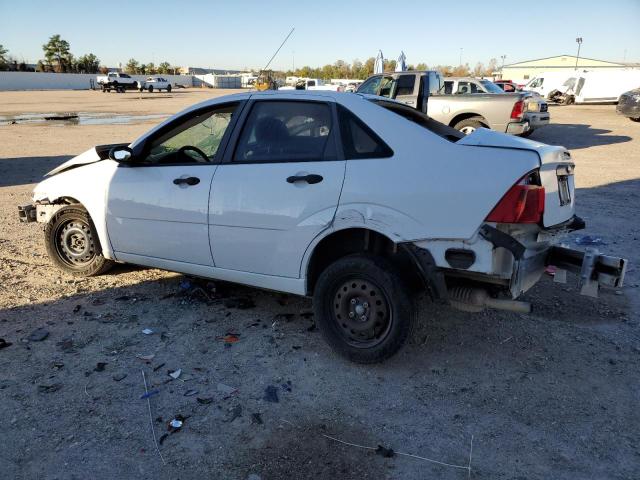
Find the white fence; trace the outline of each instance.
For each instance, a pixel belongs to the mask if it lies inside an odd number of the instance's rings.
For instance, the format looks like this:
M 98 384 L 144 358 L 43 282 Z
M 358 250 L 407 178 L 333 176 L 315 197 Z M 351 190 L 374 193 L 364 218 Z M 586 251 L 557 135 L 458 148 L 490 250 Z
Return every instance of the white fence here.
M 193 87 L 231 88 L 238 89 L 245 87 L 243 83 L 243 77 L 240 75 L 224 75 L 206 74 L 204 75 L 194 75 L 193 82 Z
M 36 72 L 0 72 L 0 91 L 33 90 L 57 90 L 74 89 L 79 90 L 90 89 L 96 78 L 97 74 L 48 73 Z M 172 83 L 189 87 L 193 86 L 193 76 L 189 75 L 159 75 Z M 133 79 L 144 80 L 148 77 L 144 75 L 132 75 Z

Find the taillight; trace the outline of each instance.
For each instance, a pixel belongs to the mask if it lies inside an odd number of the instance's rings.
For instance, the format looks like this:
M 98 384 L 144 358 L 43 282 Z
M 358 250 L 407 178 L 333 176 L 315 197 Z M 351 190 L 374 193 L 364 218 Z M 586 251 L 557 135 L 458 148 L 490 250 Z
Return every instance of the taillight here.
M 545 191 L 544 187 L 538 185 L 530 184 L 531 174 L 528 174 L 510 189 L 487 216 L 486 221 L 500 223 L 540 223 L 544 212 L 545 200 Z
M 513 119 L 519 120 L 523 117 L 524 104 L 523 100 L 519 100 L 513 106 L 510 118 Z

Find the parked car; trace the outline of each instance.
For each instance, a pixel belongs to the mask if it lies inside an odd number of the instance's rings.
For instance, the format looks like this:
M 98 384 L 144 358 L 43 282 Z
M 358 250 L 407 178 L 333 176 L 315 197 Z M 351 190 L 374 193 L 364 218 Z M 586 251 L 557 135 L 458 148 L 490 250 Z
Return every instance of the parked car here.
M 138 82 L 138 90 L 141 91 L 147 90 L 149 92 L 165 90 L 167 92 L 171 92 L 172 86 L 169 81 L 162 77 L 150 76 L 146 80 L 142 82 Z
M 315 78 L 298 78 L 294 85 L 287 85 L 279 87 L 278 90 L 284 90 L 282 91 L 293 90 L 308 90 L 312 91 L 316 90 L 337 91 L 344 91 L 344 87 L 340 85 L 330 84 L 332 83 L 326 83 L 324 80 Z
M 110 72 L 105 75 L 98 75 L 96 78 L 96 83 L 101 86 L 102 92 L 110 92 L 112 89 L 117 92 L 122 93 L 127 89 L 132 89 L 137 88 L 137 81 L 127 74 L 126 73 Z
M 424 288 L 436 299 L 465 310 L 477 311 L 488 307 L 528 313 L 530 304 L 514 300 L 536 283 L 549 263 L 557 267 L 557 279 L 565 269 L 580 273 L 582 292 L 595 295 L 599 285 L 621 287 L 626 265 L 623 259 L 557 246 L 566 233 L 585 226 L 575 214 L 574 164 L 567 150 L 481 129 L 467 136 L 403 104 L 379 97 L 328 92 L 283 92 L 267 91 L 224 96 L 202 102 L 168 119 L 128 145 L 106 145 L 92 148 L 52 170 L 34 189 L 33 203 L 19 208 L 21 220 L 42 222 L 46 248 L 53 264 L 74 276 L 98 276 L 117 262 L 137 264 L 300 295 L 312 296 L 316 322 L 326 340 L 336 351 L 355 362 L 372 363 L 391 357 L 407 340 L 415 320 L 414 297 Z
M 636 122 L 640 122 L 640 88 L 637 88 L 626 92 L 621 95 L 618 103 L 616 109 L 618 113 L 627 117 Z
M 529 124 L 529 128 L 520 134 L 520 136 L 528 136 L 535 130 L 549 124 L 550 120 L 550 115 L 548 111 L 548 104 L 538 95 L 528 93 L 510 92 L 524 100 L 524 108 L 523 119 Z M 485 79 L 478 79 L 471 77 L 447 77 L 444 81 L 444 90 L 445 94 L 480 94 L 484 93 L 503 94 L 507 94 L 492 81 Z
M 377 95 L 397 100 L 418 110 L 441 122 L 466 134 L 474 132 L 478 128 L 482 127 L 517 135 L 525 134 L 531 127 L 525 116 L 525 94 L 507 94 L 499 95 L 482 93 L 471 95 L 447 94 L 443 93 L 445 84 L 440 74 L 434 71 L 410 71 L 379 74 L 370 77 L 358 88 L 357 93 Z
M 524 87 L 523 90 L 533 92 L 548 100 L 551 100 L 550 95 L 555 90 L 559 90 L 567 79 L 572 75 L 573 71 L 561 70 L 560 71 L 550 72 L 542 72 L 529 81 Z

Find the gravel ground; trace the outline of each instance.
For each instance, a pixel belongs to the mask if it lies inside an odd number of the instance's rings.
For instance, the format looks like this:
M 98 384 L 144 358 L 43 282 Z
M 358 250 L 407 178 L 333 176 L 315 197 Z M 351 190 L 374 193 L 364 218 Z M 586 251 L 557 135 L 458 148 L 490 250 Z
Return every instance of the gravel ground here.
M 118 125 L 82 125 L 24 124 L 0 126 L 0 338 L 13 344 L 0 349 L 0 476 L 9 479 L 156 479 L 245 478 L 384 479 L 510 479 L 636 479 L 640 465 L 639 368 L 639 288 L 640 126 L 616 114 L 613 106 L 552 107 L 552 124 L 530 138 L 569 147 L 576 162 L 578 214 L 587 220 L 587 233 L 604 239 L 603 251 L 628 257 L 631 263 L 624 289 L 603 293 L 598 300 L 577 296 L 573 281 L 561 286 L 546 278 L 525 296 L 536 308 L 530 315 L 495 312 L 466 314 L 420 299 L 421 323 L 407 348 L 382 365 L 360 366 L 345 362 L 330 351 L 314 327 L 310 300 L 227 284 L 199 282 L 173 273 L 122 265 L 103 277 L 76 280 L 59 273 L 46 258 L 40 225 L 19 225 L 15 206 L 28 202 L 33 185 L 50 168 L 96 144 L 133 140 L 158 120 Z M 193 103 L 225 92 L 209 90 L 187 90 L 166 94 L 104 94 L 96 92 L 0 92 L 0 115 L 72 111 L 133 114 L 172 114 Z M 335 439 L 371 447 L 381 446 L 461 467 L 448 466 L 402 455 L 389 458 L 373 451 L 339 443 Z M 184 418 L 181 429 L 170 432 L 168 421 Z M 150 422 L 159 441 L 162 458 L 155 451 Z M 151 393 L 148 411 L 142 371 Z M 177 380 L 168 374 L 182 369 Z

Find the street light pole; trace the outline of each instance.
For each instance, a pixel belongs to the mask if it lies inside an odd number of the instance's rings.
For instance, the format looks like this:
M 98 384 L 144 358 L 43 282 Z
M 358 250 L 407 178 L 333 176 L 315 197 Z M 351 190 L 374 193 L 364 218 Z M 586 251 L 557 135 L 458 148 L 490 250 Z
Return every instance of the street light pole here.
M 582 37 L 577 37 L 576 40 L 578 47 L 577 53 L 575 66 L 574 70 L 577 70 L 578 66 L 579 57 L 580 53 L 580 49 L 582 41 L 583 41 Z

